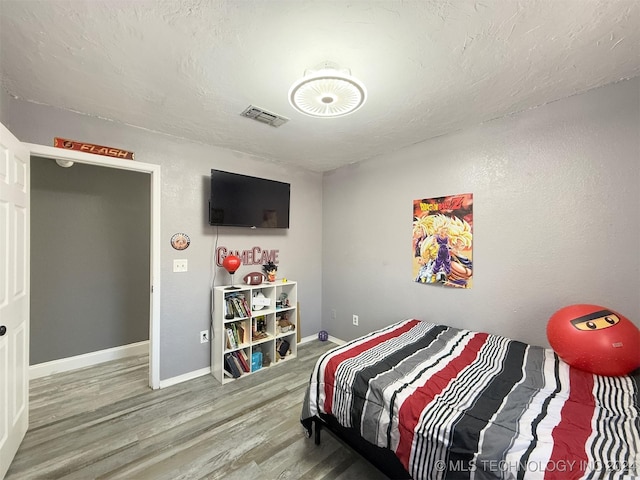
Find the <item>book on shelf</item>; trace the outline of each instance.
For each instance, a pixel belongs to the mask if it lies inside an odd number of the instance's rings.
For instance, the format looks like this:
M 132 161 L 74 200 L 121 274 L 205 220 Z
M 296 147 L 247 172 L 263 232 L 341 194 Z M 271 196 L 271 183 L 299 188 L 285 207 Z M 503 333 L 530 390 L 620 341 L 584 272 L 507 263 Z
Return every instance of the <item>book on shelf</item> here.
M 250 310 L 248 307 L 248 305 L 244 296 L 240 296 L 239 298 L 238 296 L 238 302 L 242 311 L 243 311 L 245 317 L 250 317 Z
M 242 322 L 234 322 L 228 324 L 226 328 L 228 337 L 230 334 L 232 338 L 229 338 L 233 345 L 227 348 L 235 348 L 239 346 L 244 343 L 245 339 L 244 333 L 245 333 L 244 327 L 242 326 Z
M 227 313 L 231 313 L 235 317 L 242 317 L 246 316 L 240 305 L 238 298 L 233 294 L 225 297 L 225 301 L 227 308 Z
M 233 305 L 234 311 L 237 317 L 243 317 L 245 316 L 239 305 L 238 299 L 236 297 L 232 297 L 231 300 L 231 301 Z
M 232 293 L 225 296 L 225 302 L 226 310 L 225 314 L 233 314 L 234 317 L 251 317 L 251 311 L 248 304 L 244 294 L 240 293 Z
M 245 339 L 244 333 L 244 329 L 241 322 L 237 322 L 233 325 L 235 325 L 235 329 L 236 337 L 238 345 L 244 343 L 244 337 Z
M 244 353 L 242 349 L 241 350 L 232 352 L 234 355 L 238 360 L 244 372 L 250 372 L 250 365 L 247 361 L 245 356 L 241 354 Z
M 228 353 L 224 357 L 225 369 L 231 373 L 234 378 L 239 378 L 242 374 L 242 372 L 234 360 L 236 358 L 232 354 Z
M 235 306 L 239 317 L 246 317 L 246 313 L 242 307 L 241 303 L 238 297 L 234 297 L 233 300 Z
M 236 348 L 237 348 L 238 345 L 235 337 L 232 328 L 228 328 L 226 329 L 227 337 L 227 349 Z
M 239 353 L 243 358 L 248 365 L 250 364 L 248 355 L 246 353 L 244 350 L 245 349 L 243 349 L 239 351 Z
M 236 351 L 231 353 L 231 360 L 233 361 L 237 368 L 241 375 L 245 370 L 244 367 L 240 361 Z
M 234 317 L 238 316 L 237 312 L 233 304 L 233 302 L 231 298 L 227 298 L 225 303 L 226 303 L 227 312 L 225 313 L 233 315 Z
M 242 296 L 241 301 L 243 307 L 246 313 L 245 317 L 251 317 L 251 310 L 244 296 Z

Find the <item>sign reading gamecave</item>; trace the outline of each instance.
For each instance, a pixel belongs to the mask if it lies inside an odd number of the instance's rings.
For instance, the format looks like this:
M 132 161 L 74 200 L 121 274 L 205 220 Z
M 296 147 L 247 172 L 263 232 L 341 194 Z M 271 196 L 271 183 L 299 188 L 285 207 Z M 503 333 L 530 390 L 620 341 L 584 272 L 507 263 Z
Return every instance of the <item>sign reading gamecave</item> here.
M 277 264 L 278 262 L 278 258 L 279 250 L 264 250 L 260 247 L 256 246 L 249 249 L 240 251 L 236 250 L 231 250 L 224 246 L 216 248 L 216 265 L 221 266 L 225 257 L 229 255 L 234 255 L 240 258 L 243 265 L 259 265 L 266 264 L 270 262 Z

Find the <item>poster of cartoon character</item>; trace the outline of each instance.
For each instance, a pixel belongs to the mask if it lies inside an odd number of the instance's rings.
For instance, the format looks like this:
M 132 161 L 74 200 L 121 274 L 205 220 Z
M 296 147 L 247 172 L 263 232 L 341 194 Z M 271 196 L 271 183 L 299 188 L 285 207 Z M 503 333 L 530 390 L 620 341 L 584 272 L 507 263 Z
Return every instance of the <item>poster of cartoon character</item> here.
M 456 288 L 471 288 L 473 277 L 472 248 L 473 242 L 473 194 L 468 193 L 435 198 L 413 200 L 413 236 L 412 240 L 413 258 L 413 278 L 416 283 L 433 284 Z

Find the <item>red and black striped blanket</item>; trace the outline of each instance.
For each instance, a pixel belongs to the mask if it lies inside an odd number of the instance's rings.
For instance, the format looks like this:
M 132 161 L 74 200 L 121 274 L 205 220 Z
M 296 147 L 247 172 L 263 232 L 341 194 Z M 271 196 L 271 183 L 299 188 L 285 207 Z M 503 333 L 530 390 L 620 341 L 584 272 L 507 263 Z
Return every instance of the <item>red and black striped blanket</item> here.
M 416 320 L 405 320 L 333 349 L 318 360 L 311 377 L 303 407 L 301 422 L 310 431 L 312 418 L 322 413 L 333 415 L 342 426 L 357 429 L 362 437 L 372 444 L 392 450 L 414 479 L 466 478 L 473 479 L 521 479 L 637 478 L 640 473 L 640 409 L 638 403 L 639 374 L 620 377 L 597 376 L 570 367 L 550 349 L 530 345 L 496 335 L 463 330 Z

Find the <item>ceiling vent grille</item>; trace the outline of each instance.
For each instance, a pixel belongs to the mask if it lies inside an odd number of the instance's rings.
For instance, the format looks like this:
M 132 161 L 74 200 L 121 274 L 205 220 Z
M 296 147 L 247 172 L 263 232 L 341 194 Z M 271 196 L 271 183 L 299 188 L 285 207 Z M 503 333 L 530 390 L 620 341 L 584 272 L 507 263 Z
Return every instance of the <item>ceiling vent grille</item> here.
M 253 119 L 257 121 L 275 127 L 279 127 L 290 120 L 286 118 L 252 105 L 249 105 L 241 114 L 242 116 Z

